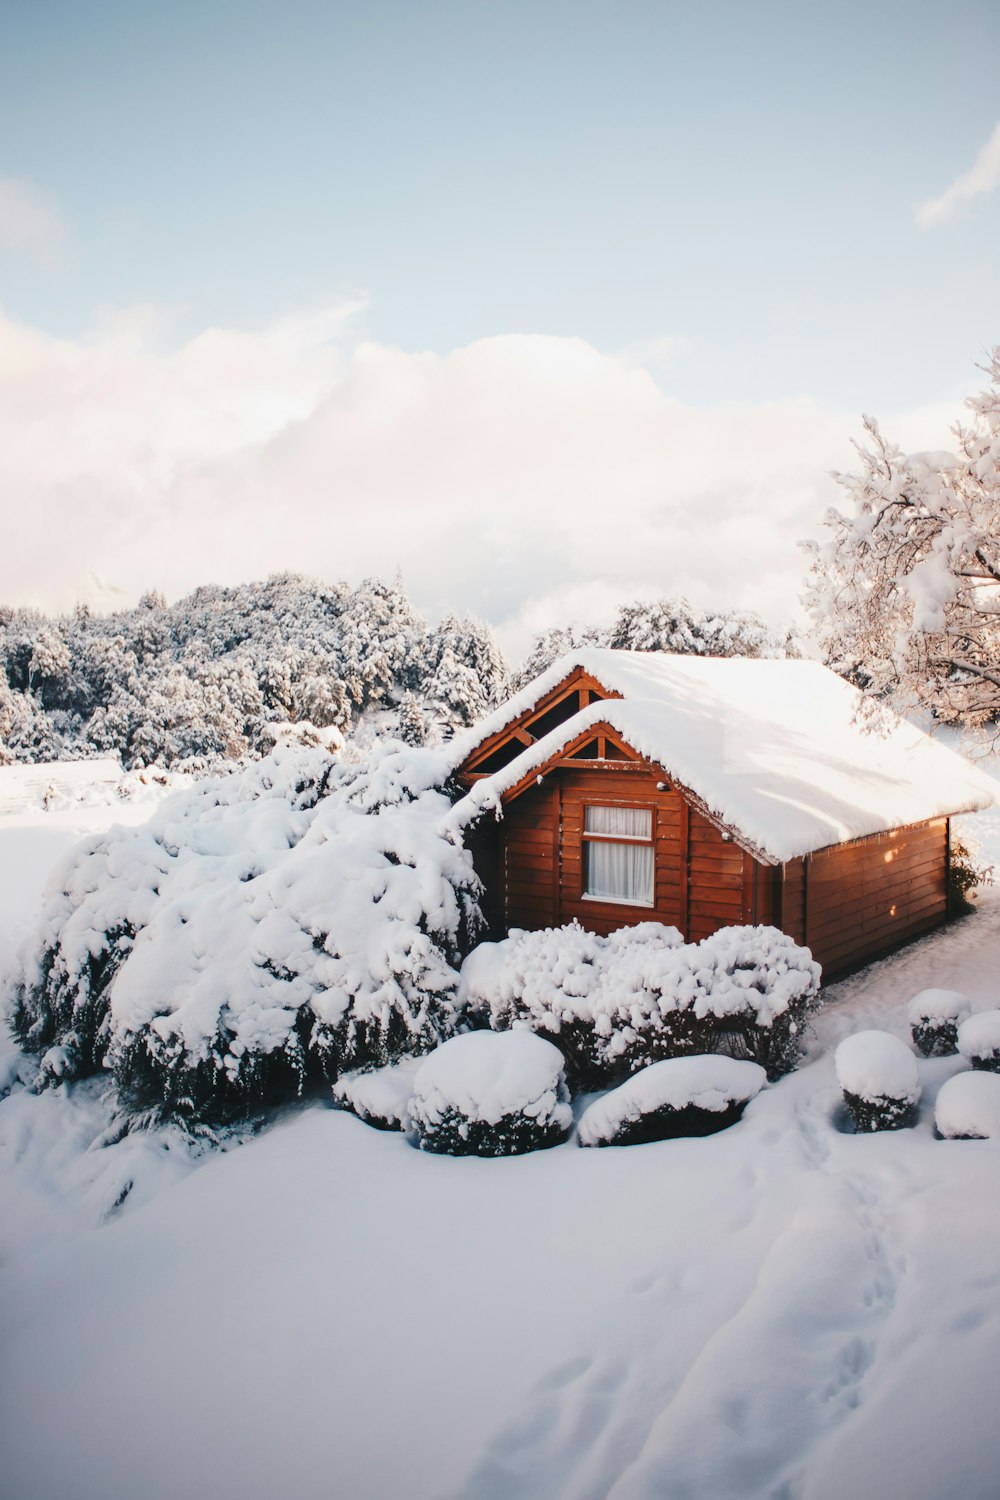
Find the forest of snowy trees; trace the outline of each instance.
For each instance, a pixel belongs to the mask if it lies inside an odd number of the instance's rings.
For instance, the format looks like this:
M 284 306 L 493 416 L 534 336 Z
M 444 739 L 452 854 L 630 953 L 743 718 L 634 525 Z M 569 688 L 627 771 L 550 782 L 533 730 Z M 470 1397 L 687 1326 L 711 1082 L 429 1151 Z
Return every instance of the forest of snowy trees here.
M 208 766 L 262 754 L 274 743 L 267 725 L 303 721 L 348 733 L 364 714 L 385 713 L 384 731 L 415 743 L 472 722 L 504 695 L 510 669 L 489 628 L 477 620 L 448 617 L 432 628 L 414 611 L 402 587 L 371 579 L 352 589 L 292 575 L 278 575 L 264 582 L 231 587 L 205 586 L 172 606 L 156 593 L 145 594 L 136 608 L 100 617 L 81 607 L 71 616 L 52 620 L 30 610 L 0 609 L 0 759 L 32 761 L 119 753 L 126 766 L 145 764 Z
M 782 655 L 791 647 L 750 614 L 695 611 L 684 599 L 624 605 L 611 628 L 557 629 L 539 634 L 516 680 L 488 624 L 451 615 L 432 627 L 414 610 L 401 584 L 368 579 L 355 588 L 287 574 L 236 587 L 204 586 L 173 605 L 148 592 L 134 609 L 99 616 L 80 606 L 72 616 L 48 618 L 33 610 L 0 607 L 0 764 L 118 754 L 127 767 L 154 764 L 198 770 L 262 755 L 273 746 L 272 725 L 291 722 L 356 734 L 360 725 L 413 744 L 437 740 L 474 721 L 562 653 L 580 644 L 713 655 Z

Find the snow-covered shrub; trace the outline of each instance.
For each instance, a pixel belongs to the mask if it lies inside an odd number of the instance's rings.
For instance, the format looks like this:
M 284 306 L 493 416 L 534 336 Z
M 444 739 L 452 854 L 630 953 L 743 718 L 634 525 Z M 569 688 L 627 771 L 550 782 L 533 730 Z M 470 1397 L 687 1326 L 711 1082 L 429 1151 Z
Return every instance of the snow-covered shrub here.
M 500 1031 L 512 1028 L 527 1029 L 554 1040 L 564 1054 L 574 1087 L 585 1089 L 600 1087 L 629 1069 L 624 1050 L 629 1033 L 624 1018 L 630 1006 L 651 1005 L 649 985 L 664 984 L 671 953 L 683 944 L 678 931 L 652 922 L 620 930 L 608 938 L 599 937 L 573 922 L 562 927 L 532 931 L 515 930 L 502 942 L 481 944 L 468 957 L 462 967 L 460 998 L 475 1023 Z
M 13 998 L 13 1028 L 24 1049 L 43 1054 L 60 1047 L 61 1076 L 69 1079 L 106 1067 L 131 1106 L 195 1118 L 225 1118 L 297 1094 L 309 1075 L 328 1077 L 428 1050 L 454 1029 L 458 962 L 479 934 L 478 885 L 468 853 L 441 830 L 451 802 L 439 788 L 443 764 L 437 751 L 385 746 L 357 765 L 335 762 L 323 751 L 286 747 L 238 774 L 202 783 L 165 801 L 147 826 L 114 829 L 82 845 L 64 864 L 46 900 L 41 931 Z
M 903 1128 L 913 1124 L 921 1092 L 915 1058 L 905 1043 L 888 1033 L 876 1029 L 853 1034 L 839 1045 L 834 1056 L 838 1082 L 857 1131 L 866 1132 Z
M 994 868 L 981 859 L 979 846 L 970 837 L 963 838 L 953 833 L 949 849 L 948 882 L 949 910 L 955 914 L 967 914 L 974 911 L 976 893 L 979 888 L 994 883 Z
M 777 928 L 766 926 L 725 926 L 701 942 L 691 955 L 700 996 L 695 1001 L 696 1012 L 713 1018 L 717 1049 L 761 1064 L 772 1080 L 795 1068 L 807 1015 L 817 1002 L 821 971 L 810 952 Z
M 578 1142 L 583 1146 L 629 1145 L 682 1136 L 704 1136 L 721 1130 L 738 1121 L 745 1107 L 766 1083 L 765 1069 L 754 1063 L 715 1055 L 674 1058 L 655 1063 L 634 1074 L 624 1084 L 602 1096 L 585 1110 L 578 1125 Z
M 410 1129 L 410 1103 L 412 1099 L 416 1074 L 424 1060 L 419 1057 L 407 1057 L 379 1069 L 347 1073 L 341 1076 L 333 1086 L 334 1101 L 365 1122 L 379 1129 L 405 1131 Z
M 555 1046 L 530 1032 L 521 1030 L 500 1033 L 479 1031 L 457 1036 L 439 1046 L 419 1067 L 409 1111 L 421 1149 L 455 1155 L 506 1156 L 549 1147 L 566 1138 L 572 1122 L 562 1056 Z
M 552 1038 L 565 1054 L 573 1083 L 583 1089 L 597 1088 L 664 1058 L 723 1051 L 760 1062 L 774 1078 L 795 1065 L 804 1018 L 817 996 L 820 973 L 810 954 L 777 929 L 764 927 L 725 928 L 698 944 L 684 944 L 677 930 L 652 922 L 621 929 L 604 939 L 575 925 L 535 932 L 515 932 L 500 943 L 480 945 L 464 963 L 460 994 L 474 1020 L 494 1028 L 524 1027 Z
M 945 1139 L 1000 1139 L 1000 1078 L 988 1072 L 966 1072 L 952 1077 L 940 1089 L 935 1106 L 935 1123 L 938 1134 Z
M 957 1036 L 959 1024 L 969 1015 L 970 1005 L 966 996 L 959 992 L 936 988 L 928 988 L 914 996 L 906 1010 L 914 1044 L 925 1057 L 953 1055 L 957 1049 Z
M 974 1014 L 962 1022 L 958 1029 L 957 1043 L 959 1052 L 975 1069 L 1000 1072 L 1000 1010 L 991 1010 Z

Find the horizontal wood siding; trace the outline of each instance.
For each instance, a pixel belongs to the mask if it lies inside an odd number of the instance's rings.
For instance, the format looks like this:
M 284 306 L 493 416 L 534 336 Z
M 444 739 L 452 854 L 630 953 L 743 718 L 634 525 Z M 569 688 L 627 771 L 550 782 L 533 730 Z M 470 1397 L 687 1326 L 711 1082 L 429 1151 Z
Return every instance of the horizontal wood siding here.
M 686 805 L 680 794 L 671 788 L 657 790 L 657 775 L 640 768 L 625 770 L 620 766 L 603 769 L 560 769 L 562 820 L 562 854 L 560 878 L 560 922 L 578 921 L 588 930 L 605 934 L 627 925 L 653 920 L 683 928 L 684 885 L 682 871 L 682 853 L 686 828 Z M 654 907 L 635 907 L 617 903 L 602 903 L 583 898 L 583 837 L 584 809 L 588 804 L 649 807 L 653 813 L 654 857 Z
M 818 852 L 808 858 L 806 880 L 806 939 L 827 980 L 939 925 L 947 917 L 947 819 L 940 819 Z
M 538 787 L 531 788 L 506 808 L 503 821 L 505 909 L 507 927 L 537 929 L 557 924 L 558 818 L 558 790 L 551 780 Z
M 801 857 L 788 862 L 781 867 L 779 897 L 779 916 L 777 925 L 797 943 L 804 944 L 806 940 L 806 885 L 805 860 Z
M 737 925 L 749 919 L 744 876 L 744 851 L 730 839 L 724 839 L 720 831 L 701 813 L 692 809 L 690 815 L 688 941 L 698 941 L 724 926 Z

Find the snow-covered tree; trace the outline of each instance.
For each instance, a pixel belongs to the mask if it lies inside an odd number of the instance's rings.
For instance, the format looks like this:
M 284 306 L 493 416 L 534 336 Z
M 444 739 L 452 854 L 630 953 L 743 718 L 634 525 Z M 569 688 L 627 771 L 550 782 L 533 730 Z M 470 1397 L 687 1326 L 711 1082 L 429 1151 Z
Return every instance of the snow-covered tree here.
M 878 696 L 892 696 L 903 709 L 922 704 L 943 721 L 981 727 L 1000 718 L 1000 345 L 984 368 L 991 379 L 987 390 L 967 400 L 971 421 L 954 426 L 955 452 L 905 453 L 883 436 L 874 418 L 864 418 L 866 440 L 856 445 L 861 462 L 860 471 L 836 475 L 849 504 L 827 513 L 828 541 L 805 543 L 813 561 L 805 598 L 828 663 Z
M 48 891 L 40 929 L 12 997 L 12 1027 L 23 1048 L 39 1057 L 39 1083 L 66 1081 L 105 1071 L 128 1107 L 192 1119 L 224 1119 L 300 1093 L 305 1082 L 426 1052 L 458 1026 L 458 964 L 481 934 L 477 879 L 468 852 L 445 830 L 447 759 L 438 752 L 395 745 L 378 745 L 364 760 L 331 759 L 323 750 L 283 744 L 271 756 L 227 777 L 202 780 L 164 804 L 148 824 L 94 835 L 71 853 Z
M 791 634 L 777 635 L 753 612 L 732 610 L 698 611 L 683 597 L 653 601 L 638 601 L 622 605 L 614 623 L 608 628 L 557 627 L 538 634 L 517 678 L 516 687 L 526 685 L 562 655 L 578 648 L 593 645 L 614 649 L 709 656 L 781 657 L 799 655 Z

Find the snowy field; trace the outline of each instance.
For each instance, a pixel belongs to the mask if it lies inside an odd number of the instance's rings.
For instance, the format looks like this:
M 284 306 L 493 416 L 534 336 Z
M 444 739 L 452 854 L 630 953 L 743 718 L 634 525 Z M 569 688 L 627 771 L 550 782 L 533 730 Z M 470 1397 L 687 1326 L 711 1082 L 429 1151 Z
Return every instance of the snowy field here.
M 0 1103 L 0 1489 L 14 1500 L 251 1500 L 318 1495 L 355 1500 L 999 1500 L 1000 1429 L 994 1417 L 1000 1356 L 1000 1144 L 935 1140 L 932 1125 L 935 1093 L 963 1064 L 953 1058 L 919 1062 L 924 1095 L 915 1129 L 871 1137 L 846 1132 L 831 1049 L 849 1033 L 873 1025 L 905 1035 L 905 1002 L 928 985 L 966 991 L 976 1010 L 1000 1004 L 1000 894 L 986 891 L 979 913 L 828 990 L 806 1066 L 753 1099 L 742 1122 L 722 1135 L 600 1151 L 568 1144 L 518 1159 L 432 1157 L 319 1102 L 286 1111 L 256 1139 L 199 1154 L 169 1130 L 115 1141 L 98 1084 L 32 1095 L 17 1084 L 15 1054 L 0 1059 L 11 1091 Z M 83 785 L 43 803 L 16 784 L 23 771 L 0 769 L 0 966 L 8 966 L 51 866 L 81 833 L 148 816 L 163 789 L 144 782 L 124 801 Z M 965 820 L 1000 866 L 1000 813 Z

